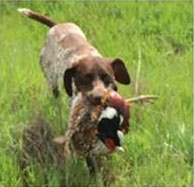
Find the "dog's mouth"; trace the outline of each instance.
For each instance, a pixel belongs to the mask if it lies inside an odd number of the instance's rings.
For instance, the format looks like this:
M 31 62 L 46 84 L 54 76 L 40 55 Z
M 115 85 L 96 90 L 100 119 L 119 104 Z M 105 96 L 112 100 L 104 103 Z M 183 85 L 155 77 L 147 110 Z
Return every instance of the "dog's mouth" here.
M 124 150 L 121 146 L 123 135 L 122 131 L 120 129 L 120 125 L 122 122 L 122 117 L 114 108 L 110 107 L 106 107 L 102 112 L 99 118 L 98 123 L 98 135 L 97 133 L 98 138 L 102 141 L 108 150 L 112 152 L 115 151 L 124 151 Z

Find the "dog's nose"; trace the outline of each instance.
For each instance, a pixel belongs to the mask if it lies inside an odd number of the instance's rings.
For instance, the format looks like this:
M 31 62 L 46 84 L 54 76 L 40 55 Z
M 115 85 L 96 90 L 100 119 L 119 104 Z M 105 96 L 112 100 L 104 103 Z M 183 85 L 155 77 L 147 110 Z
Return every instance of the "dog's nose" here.
M 101 104 L 101 97 L 99 96 L 95 96 L 94 99 L 93 99 L 95 104 Z
M 90 95 L 88 98 L 88 100 L 91 104 L 96 105 L 102 104 L 101 103 L 101 97 L 100 96 L 96 96 Z

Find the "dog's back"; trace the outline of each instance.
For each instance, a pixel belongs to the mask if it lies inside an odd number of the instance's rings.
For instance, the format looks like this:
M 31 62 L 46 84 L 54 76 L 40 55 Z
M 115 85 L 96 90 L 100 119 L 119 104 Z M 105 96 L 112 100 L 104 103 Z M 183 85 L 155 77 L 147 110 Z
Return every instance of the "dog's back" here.
M 58 88 L 61 84 L 58 82 L 62 82 L 63 77 L 65 70 L 74 66 L 79 60 L 88 56 L 101 56 L 95 48 L 88 43 L 86 38 L 84 34 L 80 28 L 75 24 L 71 23 L 59 24 L 47 17 L 39 14 L 28 9 L 25 8 L 17 10 L 24 15 L 42 23 L 46 25 L 51 28 L 48 33 L 46 41 L 43 48 L 41 52 L 40 61 L 41 66 L 48 83 L 49 88 L 51 88 L 56 96 L 58 95 Z
M 123 61 L 119 58 L 113 59 L 103 57 L 96 49 L 96 48 L 89 44 L 84 34 L 80 28 L 76 25 L 72 23 L 59 24 L 51 19 L 32 11 L 28 9 L 19 9 L 19 12 L 23 13 L 24 15 L 42 23 L 46 25 L 51 28 L 48 33 L 46 41 L 43 49 L 41 53 L 40 63 L 46 78 L 48 82 L 49 87 L 52 89 L 55 96 L 58 96 L 59 92 L 59 85 L 63 85 L 58 82 L 63 80 L 64 86 L 67 93 L 70 97 L 77 94 L 77 92 L 81 92 L 87 95 L 89 101 L 93 104 L 99 104 L 102 100 L 102 98 L 107 88 L 110 88 L 116 90 L 117 88 L 115 80 L 123 84 L 130 84 L 130 77 L 126 67 L 125 66 Z

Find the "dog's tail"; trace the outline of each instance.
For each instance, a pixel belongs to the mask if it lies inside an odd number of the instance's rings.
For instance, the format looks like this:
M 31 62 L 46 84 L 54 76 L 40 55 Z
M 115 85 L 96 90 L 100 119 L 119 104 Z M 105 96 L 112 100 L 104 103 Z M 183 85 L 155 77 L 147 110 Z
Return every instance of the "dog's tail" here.
M 57 24 L 58 24 L 58 23 L 45 16 L 42 15 L 31 10 L 26 8 L 20 8 L 16 10 L 18 10 L 21 14 L 31 18 L 32 19 L 33 19 L 42 23 L 48 26 L 48 27 L 52 27 Z

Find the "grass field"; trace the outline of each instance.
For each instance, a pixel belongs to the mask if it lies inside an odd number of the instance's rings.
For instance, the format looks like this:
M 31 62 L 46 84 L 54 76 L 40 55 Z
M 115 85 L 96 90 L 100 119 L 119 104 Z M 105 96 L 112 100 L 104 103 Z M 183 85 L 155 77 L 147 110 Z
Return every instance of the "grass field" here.
M 192 22 L 192 2 L 186 2 L 135 2 L 34 2 L 29 2 L 0 2 L 0 130 L 1 134 L 0 169 L 0 187 L 19 187 L 23 185 L 23 177 L 27 183 L 23 186 L 47 186 L 51 187 L 64 186 L 70 187 L 101 186 L 102 182 L 100 178 L 96 180 L 90 178 L 82 158 L 73 158 L 68 165 L 62 165 L 61 170 L 49 159 L 42 165 L 37 162 L 35 157 L 31 159 L 25 171 L 26 175 L 21 171 L 18 161 L 23 143 L 22 138 L 22 128 L 26 126 L 38 116 L 43 116 L 50 125 L 54 134 L 58 135 L 63 133 L 68 121 L 68 111 L 66 98 L 64 90 L 59 101 L 55 101 L 50 90 L 48 90 L 47 85 L 39 65 L 39 55 L 45 39 L 48 28 L 27 18 L 22 17 L 16 10 L 20 7 L 26 7 L 49 16 L 60 22 L 72 21 L 82 28 L 90 42 L 105 56 L 122 58 L 128 67 L 133 83 L 129 86 L 119 86 L 120 93 L 127 98 L 132 97 L 135 93 L 135 85 L 138 62 L 141 62 L 141 70 L 139 76 L 139 85 L 138 94 L 155 94 L 161 97 L 154 105 L 136 105 L 131 108 L 131 129 L 124 142 L 125 152 L 121 154 L 114 154 L 112 160 L 112 167 L 118 178 L 114 185 L 119 187 L 138 186 L 170 186 L 192 186 L 192 167 L 193 163 L 192 140 L 192 36 L 193 29 Z

